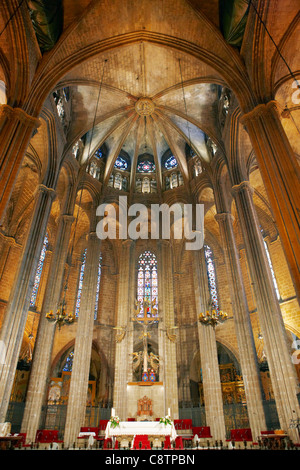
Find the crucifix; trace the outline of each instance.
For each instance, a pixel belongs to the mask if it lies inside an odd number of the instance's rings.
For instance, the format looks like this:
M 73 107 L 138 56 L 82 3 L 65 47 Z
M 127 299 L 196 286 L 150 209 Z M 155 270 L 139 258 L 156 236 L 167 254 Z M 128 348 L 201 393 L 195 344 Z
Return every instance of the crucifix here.
M 152 337 L 148 331 L 148 327 L 149 325 L 159 321 L 158 312 L 155 299 L 151 301 L 145 297 L 142 301 L 135 301 L 134 317 L 131 319 L 141 325 L 142 325 L 143 329 L 142 335 L 140 337 L 143 341 L 143 351 L 138 353 L 133 353 L 135 357 L 134 366 L 136 370 L 140 364 L 141 360 L 143 360 L 143 373 L 147 373 L 148 367 L 148 360 L 151 366 L 154 370 L 157 370 L 159 365 L 159 358 L 152 353 L 148 357 L 148 338 Z

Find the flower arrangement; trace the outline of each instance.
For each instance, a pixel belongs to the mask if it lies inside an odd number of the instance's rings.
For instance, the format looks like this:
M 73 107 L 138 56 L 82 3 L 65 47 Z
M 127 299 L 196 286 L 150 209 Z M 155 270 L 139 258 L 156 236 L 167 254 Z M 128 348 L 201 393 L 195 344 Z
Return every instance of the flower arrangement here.
M 160 423 L 163 424 L 167 425 L 171 425 L 172 423 L 171 419 L 169 415 L 166 416 L 161 418 L 160 419 Z
M 110 419 L 111 426 L 114 428 L 118 426 L 120 422 L 120 418 L 117 416 L 112 416 Z

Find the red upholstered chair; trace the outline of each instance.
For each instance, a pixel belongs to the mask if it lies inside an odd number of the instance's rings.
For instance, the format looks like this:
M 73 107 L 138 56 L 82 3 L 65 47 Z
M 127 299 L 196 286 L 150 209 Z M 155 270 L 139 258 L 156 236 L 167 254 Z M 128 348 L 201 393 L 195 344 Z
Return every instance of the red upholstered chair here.
M 98 425 L 99 430 L 103 430 L 105 431 L 109 420 L 100 420 L 99 423 L 99 427 Z
M 193 438 L 194 438 L 196 434 L 199 438 L 212 438 L 210 430 L 210 427 L 206 426 L 203 426 L 199 427 L 194 427 L 192 428 Z
M 174 426 L 176 430 L 181 429 L 182 429 L 182 420 L 180 419 L 174 419 Z
M 26 433 L 19 433 L 19 436 L 23 437 L 22 438 L 19 442 L 19 447 L 31 447 L 31 443 L 26 444 Z
M 184 449 L 182 437 L 181 436 L 177 436 L 175 440 L 175 447 L 176 451 L 178 449 Z
M 247 428 L 242 428 L 244 429 L 237 429 L 231 430 L 231 441 L 240 442 L 246 441 L 251 442 L 252 440 L 252 436 L 251 429 Z
M 98 435 L 99 429 L 98 427 L 81 427 L 80 432 L 81 433 L 85 433 L 85 432 L 89 433 L 91 432 L 95 432 L 95 437 L 99 436 Z M 84 436 L 80 436 L 83 438 L 84 438 Z
M 105 431 L 109 420 L 101 420 L 99 421 L 98 432 L 98 436 L 99 440 L 103 439 L 105 435 Z
M 137 420 L 134 418 L 128 418 L 128 422 L 134 422 Z
M 183 425 L 182 429 L 186 429 L 184 430 L 191 429 L 192 431 L 192 419 L 183 419 L 185 420 L 181 420 L 183 421 Z
M 58 430 L 38 430 L 36 434 L 36 442 L 39 443 L 52 443 L 57 442 L 55 443 L 61 442 L 63 442 L 58 439 Z
M 172 449 L 171 448 L 171 443 L 170 436 L 166 436 L 164 443 L 164 450 Z
M 150 442 L 147 435 L 136 435 L 134 439 L 133 445 L 133 449 L 136 450 L 150 450 L 151 448 Z
M 103 449 L 107 450 L 108 449 L 112 449 L 112 439 L 110 438 L 108 438 L 104 440 Z

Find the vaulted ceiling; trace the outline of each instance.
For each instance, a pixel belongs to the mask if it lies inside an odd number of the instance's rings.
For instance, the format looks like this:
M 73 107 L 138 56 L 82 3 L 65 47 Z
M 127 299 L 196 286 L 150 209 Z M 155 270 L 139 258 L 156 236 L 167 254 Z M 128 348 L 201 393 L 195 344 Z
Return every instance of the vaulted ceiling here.
M 97 148 L 104 145 L 107 151 L 103 182 L 107 183 L 119 153 L 124 151 L 131 161 L 131 169 L 135 172 L 139 155 L 146 154 L 152 156 L 160 180 L 162 160 L 167 150 L 176 157 L 184 181 L 188 180 L 187 144 L 201 158 L 202 162 L 209 163 L 211 156 L 207 149 L 206 141 L 209 137 L 220 150 L 223 146 L 219 116 L 219 100 L 222 88 L 237 85 L 240 100 L 251 90 L 245 100 L 252 101 L 251 79 L 256 77 L 256 72 L 246 68 L 255 44 L 243 50 L 243 40 L 249 12 L 249 0 L 177 0 L 130 2 L 87 0 L 57 0 L 50 3 L 45 0 L 28 0 L 32 23 L 41 52 L 42 59 L 36 73 L 36 82 L 33 86 L 29 103 L 34 103 L 43 92 L 43 80 L 47 76 L 47 84 L 53 82 L 54 90 L 65 87 L 70 90 L 70 116 L 66 138 L 65 154 L 70 152 L 75 142 L 83 136 L 88 136 L 90 144 L 85 150 L 82 162 L 86 162 Z M 289 23 L 295 10 L 293 0 L 286 0 L 285 5 Z M 276 34 L 280 20 L 272 18 Z
M 86 162 L 97 148 L 104 145 L 107 151 L 105 172 L 103 182 L 107 183 L 116 160 L 121 151 L 128 155 L 134 173 L 140 155 L 146 154 L 152 156 L 157 170 L 161 169 L 162 159 L 168 149 L 176 158 L 184 181 L 188 180 L 186 149 L 187 144 L 205 163 L 212 159 L 205 144 L 208 137 L 218 146 L 222 146 L 219 118 L 219 100 L 222 86 L 226 84 L 220 74 L 205 62 L 175 47 L 167 47 L 155 42 L 140 41 L 109 49 L 105 53 L 93 56 L 65 74 L 56 86 L 58 88 L 68 86 L 70 91 L 71 111 L 67 135 L 67 150 L 71 149 L 75 142 L 84 135 L 89 137 L 89 145 L 85 150 L 82 162 Z M 68 0 L 58 0 L 50 5 L 42 1 L 30 0 L 31 15 L 38 42 L 43 53 L 49 53 L 62 36 L 66 42 L 65 47 L 72 47 L 66 31 L 78 22 L 78 33 L 82 35 L 83 43 L 92 42 L 93 28 L 95 40 L 100 31 L 107 37 L 125 33 L 136 13 L 132 11 L 133 4 L 114 2 L 109 3 L 84 0 L 76 1 L 76 5 Z M 200 16 L 204 15 L 217 31 L 224 35 L 229 43 L 240 44 L 243 36 L 248 4 L 244 0 L 220 1 L 196 1 Z M 149 7 L 144 3 L 137 18 L 141 25 L 146 21 L 145 30 L 161 30 L 168 34 L 165 28 L 169 23 L 170 35 L 181 36 L 187 27 L 192 34 L 199 34 L 197 21 L 191 20 L 195 17 L 194 2 L 176 2 L 171 6 L 170 2 L 156 4 L 161 10 L 161 21 L 155 10 L 151 19 L 145 10 Z M 124 17 L 124 26 L 121 31 L 117 25 L 117 16 Z M 201 42 L 210 41 L 203 36 Z M 174 31 L 174 25 L 181 30 Z M 161 180 L 161 171 L 157 176 Z M 212 31 L 212 38 L 216 32 Z

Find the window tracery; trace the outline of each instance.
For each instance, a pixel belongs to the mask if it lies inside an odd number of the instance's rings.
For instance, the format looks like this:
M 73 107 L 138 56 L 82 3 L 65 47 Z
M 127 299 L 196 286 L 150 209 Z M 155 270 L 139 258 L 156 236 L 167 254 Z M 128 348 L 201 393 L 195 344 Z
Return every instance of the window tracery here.
M 274 271 L 273 266 L 270 255 L 269 250 L 267 244 L 265 240 L 263 240 L 265 250 L 267 257 L 268 262 L 270 269 L 273 283 L 276 294 L 277 299 L 279 300 L 280 298 L 280 293 L 278 287 L 277 282 Z
M 194 167 L 194 175 L 195 177 L 199 176 L 202 172 L 202 166 L 201 161 L 198 157 L 196 160 L 195 158 Z
M 95 308 L 94 317 L 95 321 L 97 318 L 98 306 L 99 300 L 100 284 L 101 278 L 102 260 L 102 255 L 100 254 L 99 262 L 98 267 L 97 281 L 96 294 Z
M 139 256 L 138 263 L 137 288 L 137 300 L 142 303 L 145 298 L 150 304 L 154 301 L 154 305 L 157 309 L 158 301 L 158 284 L 157 263 L 157 259 L 155 255 L 151 252 L 147 250 Z M 143 307 L 141 307 L 140 316 L 144 316 Z
M 165 168 L 169 170 L 170 169 L 176 168 L 178 165 L 176 158 L 172 155 L 168 158 L 167 159 L 164 164 Z
M 43 244 L 36 272 L 35 277 L 33 288 L 30 301 L 30 306 L 33 307 L 35 306 L 36 302 L 37 295 L 41 279 L 42 272 L 44 264 L 47 249 L 48 245 L 48 233 L 44 238 Z
M 68 372 L 72 372 L 73 361 L 74 357 L 74 351 L 71 351 L 69 355 L 67 356 L 64 367 L 63 366 L 63 371 Z
M 87 249 L 85 249 L 83 255 L 83 257 L 80 269 L 79 280 L 78 286 L 76 303 L 75 312 L 75 316 L 78 317 L 80 307 L 82 290 L 84 275 L 86 263 L 86 257 Z
M 209 288 L 212 305 L 212 308 L 219 312 L 219 304 L 217 287 L 216 276 L 214 258 L 212 249 L 207 245 L 204 246 L 204 251 L 207 270 Z
M 154 163 L 149 161 L 143 161 L 139 163 L 137 167 L 137 171 L 143 173 L 149 173 L 154 172 L 156 168 Z
M 116 168 L 120 170 L 127 170 L 128 168 L 128 161 L 127 163 L 126 159 L 119 155 L 116 160 L 115 165 L 114 164 L 115 168 Z

